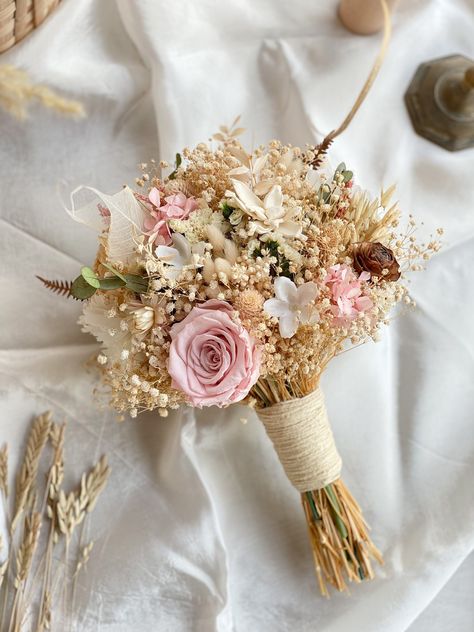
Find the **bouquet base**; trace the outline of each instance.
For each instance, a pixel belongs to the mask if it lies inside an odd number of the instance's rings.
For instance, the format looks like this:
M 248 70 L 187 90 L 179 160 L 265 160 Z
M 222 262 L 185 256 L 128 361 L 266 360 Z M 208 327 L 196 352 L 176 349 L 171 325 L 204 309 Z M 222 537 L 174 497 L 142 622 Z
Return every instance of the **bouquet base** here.
M 303 492 L 301 498 L 307 521 L 314 560 L 320 590 L 323 596 L 329 597 L 328 584 L 341 592 L 348 590 L 348 582 L 360 582 L 366 579 L 371 579 L 375 576 L 370 559 L 375 559 L 378 563 L 383 564 L 383 557 L 369 537 L 369 528 L 363 517 L 361 509 L 341 479 L 339 479 L 318 490 Z

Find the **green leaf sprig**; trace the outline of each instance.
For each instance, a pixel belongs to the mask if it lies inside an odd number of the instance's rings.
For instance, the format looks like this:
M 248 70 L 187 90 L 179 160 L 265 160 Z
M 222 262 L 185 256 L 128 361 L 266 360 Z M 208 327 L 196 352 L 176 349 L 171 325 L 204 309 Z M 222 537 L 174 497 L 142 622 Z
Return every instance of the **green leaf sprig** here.
M 89 267 L 86 266 L 81 269 L 81 275 L 74 280 L 71 287 L 70 294 L 75 298 L 79 300 L 85 300 L 93 296 L 97 290 L 109 291 L 123 287 L 137 294 L 145 294 L 148 290 L 149 282 L 147 278 L 139 275 L 131 274 L 122 274 L 107 264 L 102 264 L 112 272 L 113 276 L 101 278 Z
M 175 162 L 175 168 L 174 170 L 168 177 L 169 180 L 173 180 L 176 178 L 178 169 L 180 166 L 182 162 L 182 158 L 181 154 L 177 153 L 176 155 Z

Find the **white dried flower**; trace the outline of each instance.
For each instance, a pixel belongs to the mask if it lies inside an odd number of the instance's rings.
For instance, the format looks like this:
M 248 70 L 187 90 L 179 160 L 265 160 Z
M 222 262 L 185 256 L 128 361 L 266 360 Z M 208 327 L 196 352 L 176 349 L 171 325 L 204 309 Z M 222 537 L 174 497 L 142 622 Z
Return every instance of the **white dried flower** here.
M 155 313 L 153 308 L 149 306 L 144 306 L 141 308 L 139 308 L 132 311 L 133 326 L 136 331 L 140 333 L 144 333 L 153 327 L 154 323 Z
M 294 282 L 285 277 L 277 277 L 274 282 L 275 297 L 264 302 L 264 309 L 266 313 L 279 319 L 279 325 L 280 333 L 283 338 L 291 338 L 297 331 L 299 324 L 313 324 L 319 321 L 319 314 L 314 306 L 311 305 L 319 293 L 318 286 L 313 282 L 308 282 L 297 287 Z
M 301 224 L 293 220 L 296 211 L 296 207 L 290 207 L 283 203 L 283 193 L 280 185 L 274 185 L 262 201 L 247 185 L 237 180 L 232 180 L 234 188 L 234 192 L 227 193 L 230 198 L 230 203 L 238 207 L 251 218 L 251 226 L 255 232 L 262 235 L 270 232 L 274 232 L 286 237 L 293 237 L 298 236 L 301 232 Z
M 186 267 L 196 267 L 204 251 L 204 244 L 201 242 L 192 245 L 183 235 L 176 233 L 173 236 L 173 247 L 161 245 L 157 247 L 155 253 L 158 258 L 166 264 L 163 274 L 168 280 L 176 280 L 177 278 Z

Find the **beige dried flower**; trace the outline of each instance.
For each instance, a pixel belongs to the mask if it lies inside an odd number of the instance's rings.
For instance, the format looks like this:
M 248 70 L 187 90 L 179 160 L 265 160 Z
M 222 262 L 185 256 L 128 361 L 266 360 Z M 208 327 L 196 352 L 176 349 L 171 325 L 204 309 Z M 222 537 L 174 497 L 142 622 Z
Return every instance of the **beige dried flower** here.
M 228 279 L 232 276 L 232 267 L 230 263 L 226 259 L 220 258 L 216 258 L 214 262 L 215 266 L 216 273 L 217 273 L 220 279 L 222 274 Z
M 208 258 L 204 262 L 202 273 L 203 278 L 206 283 L 210 283 L 213 279 L 215 274 L 216 274 L 216 270 L 214 262 L 212 259 Z
M 225 240 L 224 233 L 223 235 L 222 231 L 216 226 L 212 224 L 207 227 L 207 234 L 209 241 L 213 247 L 215 253 L 219 254 L 224 252 Z
M 252 289 L 248 289 L 239 294 L 235 300 L 234 305 L 236 309 L 239 313 L 242 319 L 251 319 L 256 316 L 261 315 L 263 307 L 264 299 L 262 295 L 256 290 Z
M 133 323 L 134 329 L 138 332 L 143 333 L 149 330 L 153 326 L 155 317 L 155 313 L 153 308 L 149 306 L 143 306 L 143 307 L 133 310 L 132 314 L 133 316 Z

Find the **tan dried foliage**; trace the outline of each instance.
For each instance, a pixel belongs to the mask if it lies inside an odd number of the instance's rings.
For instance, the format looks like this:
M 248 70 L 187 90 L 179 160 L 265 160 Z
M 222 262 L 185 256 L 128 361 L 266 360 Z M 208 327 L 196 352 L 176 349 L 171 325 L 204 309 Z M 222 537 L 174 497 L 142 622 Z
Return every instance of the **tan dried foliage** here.
M 0 65 L 0 106 L 15 117 L 19 119 L 23 119 L 27 118 L 28 112 L 28 107 L 34 102 L 40 103 L 44 107 L 53 110 L 62 115 L 77 117 L 83 117 L 85 114 L 82 104 L 77 101 L 63 98 L 47 87 L 33 83 L 28 75 L 25 71 L 10 65 Z

